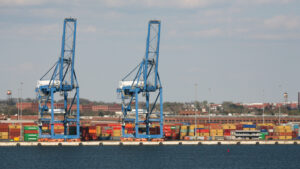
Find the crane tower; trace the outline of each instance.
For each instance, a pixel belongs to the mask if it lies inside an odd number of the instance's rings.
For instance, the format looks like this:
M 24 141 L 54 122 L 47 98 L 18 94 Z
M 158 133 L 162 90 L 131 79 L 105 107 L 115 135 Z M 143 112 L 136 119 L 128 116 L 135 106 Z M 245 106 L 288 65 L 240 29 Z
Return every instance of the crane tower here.
M 119 82 L 119 87 L 116 91 L 120 94 L 122 101 L 122 110 L 123 114 L 122 119 L 122 135 L 126 138 L 130 137 L 135 138 L 144 138 L 149 139 L 158 138 L 162 138 L 163 134 L 163 104 L 162 87 L 161 82 L 158 71 L 159 50 L 160 38 L 160 32 L 161 22 L 158 20 L 150 20 L 148 24 L 148 31 L 146 43 L 146 51 L 145 55 L 140 63 L 128 74 Z M 135 133 L 126 133 L 126 124 L 130 124 L 134 127 Z M 154 126 L 154 125 L 159 126 L 159 134 L 156 132 L 151 132 L 150 128 Z M 157 104 L 159 101 L 159 105 Z
M 80 130 L 79 132 L 80 124 L 79 97 L 79 87 L 74 67 L 75 53 L 76 32 L 76 28 L 77 20 L 74 18 L 65 18 L 63 27 L 62 44 L 60 57 L 57 61 L 52 67 L 37 83 L 36 89 L 37 97 L 39 105 L 39 134 L 40 138 L 61 139 L 78 139 L 80 136 Z M 58 104 L 54 104 L 55 100 L 54 95 L 57 94 L 63 99 L 63 103 Z M 59 125 L 63 131 L 58 133 L 55 130 L 55 126 Z M 44 126 L 48 126 L 49 130 L 46 131 L 42 129 Z M 63 119 L 58 117 L 58 115 L 63 116 Z M 69 96 L 71 96 L 69 100 Z

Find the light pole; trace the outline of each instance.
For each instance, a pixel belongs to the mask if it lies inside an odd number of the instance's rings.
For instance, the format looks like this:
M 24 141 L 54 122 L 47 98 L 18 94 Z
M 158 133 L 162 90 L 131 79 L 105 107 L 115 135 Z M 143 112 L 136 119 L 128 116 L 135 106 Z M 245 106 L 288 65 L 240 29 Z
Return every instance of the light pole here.
M 23 119 L 21 118 L 22 116 L 22 88 L 23 82 L 21 82 L 20 85 L 21 85 L 20 88 L 20 103 L 21 101 L 20 108 L 20 119 Z M 22 122 L 20 122 L 20 141 L 23 140 L 23 131 Z
M 18 104 L 17 109 L 18 107 L 18 121 L 20 117 L 20 88 L 18 88 L 18 96 L 17 100 Z
M 21 84 L 20 93 L 20 98 L 21 96 L 20 100 L 21 102 L 20 107 L 21 105 L 20 110 L 21 108 L 20 113 L 20 119 L 22 119 L 22 88 L 23 82 L 19 83 Z
M 194 131 L 194 136 L 196 137 L 197 124 L 196 117 L 196 111 L 197 97 L 197 85 L 199 84 L 195 83 L 195 116 L 194 120 L 195 124 Z
M 263 100 L 263 115 L 262 113 L 263 121 L 263 125 L 265 121 L 264 118 L 265 107 L 264 100 L 264 90 L 262 90 Z
M 279 101 L 279 112 L 278 112 L 279 126 L 281 124 L 280 120 L 281 108 L 281 104 Z M 281 93 L 282 89 L 282 87 L 283 86 L 279 85 L 280 91 L 280 99 L 278 100 L 281 100 L 281 95 L 282 91 Z
M 208 106 L 209 114 L 209 124 L 210 122 L 210 106 L 211 106 L 209 102 L 208 101 L 209 108 Z M 209 88 L 209 94 L 211 97 L 211 88 Z

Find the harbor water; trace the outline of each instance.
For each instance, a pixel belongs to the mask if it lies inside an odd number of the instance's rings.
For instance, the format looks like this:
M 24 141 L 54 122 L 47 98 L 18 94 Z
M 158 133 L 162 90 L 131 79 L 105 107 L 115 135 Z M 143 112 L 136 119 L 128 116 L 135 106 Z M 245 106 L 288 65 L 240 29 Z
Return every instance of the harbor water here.
M 116 168 L 121 169 L 177 169 L 299 169 L 300 164 L 299 160 L 300 152 L 300 145 L 206 145 L 184 146 L 168 146 L 163 146 L 63 146 L 59 147 L 55 146 L 11 147 L 0 147 L 0 169 L 32 169 L 36 168 L 51 169 L 57 168 L 62 169 L 101 169 L 99 168 L 108 169 Z

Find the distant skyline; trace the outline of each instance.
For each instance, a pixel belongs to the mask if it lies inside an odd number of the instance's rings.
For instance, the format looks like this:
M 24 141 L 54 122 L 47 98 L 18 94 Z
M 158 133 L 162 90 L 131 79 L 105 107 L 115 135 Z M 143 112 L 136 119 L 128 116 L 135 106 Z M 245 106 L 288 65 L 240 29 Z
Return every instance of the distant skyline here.
M 220 103 L 224 101 L 245 102 L 278 102 L 284 100 L 283 93 L 288 92 L 290 101 L 297 101 L 297 93 L 300 89 L 299 67 L 300 59 L 300 1 L 294 0 L 142 0 L 84 0 L 1 0 L 0 5 L 0 99 L 6 99 L 6 90 L 12 90 L 13 97 L 17 97 L 21 82 L 23 82 L 23 98 L 27 97 L 34 98 L 36 94 L 34 90 L 38 79 L 43 75 L 58 58 L 60 53 L 63 19 L 70 16 L 78 19 L 78 25 L 75 60 L 75 68 L 78 76 L 80 88 L 80 97 L 96 101 L 118 102 L 116 90 L 119 81 L 133 68 L 141 61 L 145 53 L 147 26 L 148 21 L 152 19 L 160 19 L 162 23 L 160 50 L 159 71 L 164 91 L 164 101 L 172 101 L 189 102 L 195 100 L 195 86 L 197 82 L 197 97 L 199 101 L 207 100 L 211 102 Z

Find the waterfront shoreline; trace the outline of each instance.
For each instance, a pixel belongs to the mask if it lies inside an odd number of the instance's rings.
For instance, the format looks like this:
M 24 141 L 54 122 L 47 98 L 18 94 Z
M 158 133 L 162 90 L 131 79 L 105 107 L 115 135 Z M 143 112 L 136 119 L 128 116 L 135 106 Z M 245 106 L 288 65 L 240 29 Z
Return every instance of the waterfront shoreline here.
M 0 142 L 0 146 L 2 147 L 9 146 L 144 146 L 156 146 L 167 145 L 165 146 L 172 145 L 298 145 L 300 144 L 300 140 L 280 141 L 282 140 L 258 141 L 248 141 L 243 140 L 239 141 L 170 141 L 156 142 L 146 141 L 142 142 L 134 141 L 100 141 L 78 142 Z

